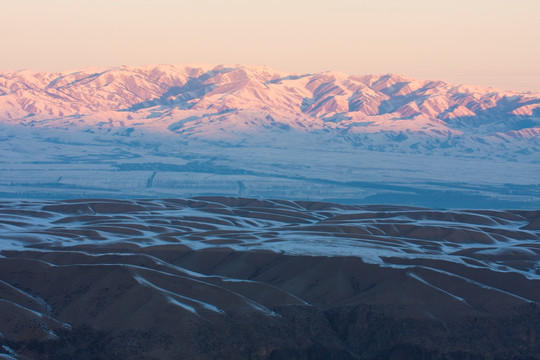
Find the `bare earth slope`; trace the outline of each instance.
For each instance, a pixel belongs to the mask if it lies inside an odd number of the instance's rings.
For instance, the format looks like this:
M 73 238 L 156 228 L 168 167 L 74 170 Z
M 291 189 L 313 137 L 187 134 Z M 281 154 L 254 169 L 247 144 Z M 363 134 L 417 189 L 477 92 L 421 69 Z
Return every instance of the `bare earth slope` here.
M 12 359 L 372 359 L 538 359 L 540 352 L 540 213 L 536 211 L 440 211 L 421 208 L 386 206 L 351 206 L 317 202 L 262 200 L 243 198 L 208 197 L 185 200 L 135 200 L 4 201 L 0 203 L 0 358 Z

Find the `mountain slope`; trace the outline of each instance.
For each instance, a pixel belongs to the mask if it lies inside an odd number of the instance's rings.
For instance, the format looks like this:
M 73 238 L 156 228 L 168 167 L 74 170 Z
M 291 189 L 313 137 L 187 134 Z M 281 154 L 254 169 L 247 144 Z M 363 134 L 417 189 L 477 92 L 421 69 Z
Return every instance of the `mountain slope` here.
M 540 141 L 540 94 L 509 92 L 470 86 L 457 86 L 438 81 L 420 81 L 392 74 L 353 76 L 338 72 L 311 74 L 291 74 L 260 66 L 159 65 L 155 66 L 97 69 L 60 73 L 13 72 L 0 74 L 0 195 L 11 197 L 81 198 L 90 197 L 188 197 L 198 195 L 218 195 L 376 203 L 397 203 L 435 207 L 538 208 L 540 189 L 538 185 Z
M 262 66 L 184 66 L 161 65 L 156 66 L 92 69 L 70 73 L 40 73 L 25 71 L 0 73 L 0 120 L 7 123 L 55 127 L 71 126 L 138 126 L 163 131 L 170 130 L 184 135 L 220 139 L 235 134 L 256 133 L 264 129 L 293 130 L 304 132 L 339 131 L 342 137 L 358 138 L 358 134 L 389 133 L 421 135 L 438 138 L 449 138 L 472 134 L 476 136 L 488 137 L 488 141 L 512 139 L 538 138 L 540 119 L 540 94 L 521 93 L 469 86 L 457 86 L 438 81 L 420 81 L 392 74 L 380 75 L 352 76 L 338 72 L 326 72 L 314 74 L 290 74 Z
M 446 211 L 394 206 L 346 206 L 332 203 L 223 197 L 203 197 L 187 199 L 32 201 L 0 201 L 0 226 L 3 232 L 0 248 L 0 359 L 10 359 L 414 359 L 540 359 L 540 333 L 540 211 Z

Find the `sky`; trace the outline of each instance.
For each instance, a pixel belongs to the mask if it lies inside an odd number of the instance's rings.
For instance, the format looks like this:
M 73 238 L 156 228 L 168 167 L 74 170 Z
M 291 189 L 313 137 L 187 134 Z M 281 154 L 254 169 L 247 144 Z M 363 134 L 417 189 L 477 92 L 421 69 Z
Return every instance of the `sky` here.
M 474 84 L 512 90 L 540 92 L 540 0 L 300 0 L 0 0 L 0 72 L 23 69 L 42 71 L 74 70 L 96 66 L 193 63 L 267 65 L 280 70 L 301 73 L 336 70 L 352 74 L 370 74 L 395 73 L 421 79 L 439 79 L 454 83 Z

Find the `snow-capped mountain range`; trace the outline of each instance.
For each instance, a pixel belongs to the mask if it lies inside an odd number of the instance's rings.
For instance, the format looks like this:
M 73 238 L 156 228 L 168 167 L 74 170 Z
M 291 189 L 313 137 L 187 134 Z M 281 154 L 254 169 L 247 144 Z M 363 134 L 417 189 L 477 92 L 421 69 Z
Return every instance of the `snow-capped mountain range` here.
M 74 72 L 51 73 L 24 71 L 0 73 L 0 120 L 5 123 L 62 128 L 71 126 L 141 128 L 173 132 L 184 136 L 220 140 L 237 140 L 270 130 L 281 132 L 327 132 L 355 144 L 385 148 L 385 143 L 372 142 L 369 135 L 385 133 L 391 143 L 403 142 L 410 148 L 425 147 L 429 150 L 439 144 L 446 148 L 463 143 L 463 137 L 472 136 L 480 146 L 486 143 L 508 143 L 516 139 L 538 139 L 540 135 L 540 94 L 511 92 L 473 86 L 453 85 L 440 81 L 421 81 L 393 74 L 356 76 L 333 71 L 310 74 L 295 74 L 278 71 L 265 66 L 215 66 L 195 65 L 189 66 L 160 65 L 155 66 L 90 69 Z M 476 150 L 474 144 L 463 145 L 469 153 Z M 439 139 L 434 146 L 432 139 Z
M 540 171 L 540 94 L 512 92 L 480 87 L 448 84 L 441 81 L 422 81 L 391 74 L 356 76 L 333 71 L 314 74 L 292 74 L 261 66 L 158 65 L 138 67 L 97 68 L 74 72 L 52 73 L 24 71 L 0 73 L 0 195 L 12 197 L 179 197 L 214 195 L 342 201 L 348 202 L 405 204 L 440 207 L 488 207 L 537 208 L 540 197 L 538 182 Z

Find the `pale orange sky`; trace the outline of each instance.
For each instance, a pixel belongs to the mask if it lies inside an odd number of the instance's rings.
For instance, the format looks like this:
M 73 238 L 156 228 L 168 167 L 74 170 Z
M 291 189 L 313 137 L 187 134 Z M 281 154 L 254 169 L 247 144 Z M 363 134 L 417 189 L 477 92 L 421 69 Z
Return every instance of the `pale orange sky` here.
M 352 74 L 395 73 L 423 79 L 440 79 L 456 83 L 467 83 L 515 90 L 540 92 L 540 0 L 334 0 L 330 1 L 270 0 L 69 0 L 0 0 L 0 72 L 25 68 L 42 71 L 72 70 L 93 66 L 137 65 L 162 63 L 265 64 L 284 71 L 307 72 L 338 70 Z

